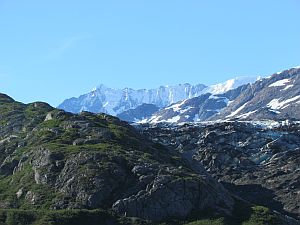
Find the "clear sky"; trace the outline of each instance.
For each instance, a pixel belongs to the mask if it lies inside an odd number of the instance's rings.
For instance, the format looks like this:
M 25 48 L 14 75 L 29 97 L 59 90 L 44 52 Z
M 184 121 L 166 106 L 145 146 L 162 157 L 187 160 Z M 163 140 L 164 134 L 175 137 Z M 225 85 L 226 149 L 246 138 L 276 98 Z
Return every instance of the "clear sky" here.
M 27 102 L 42 100 L 56 106 L 64 99 L 85 93 L 101 83 L 114 88 L 130 87 L 135 88 L 149 88 L 167 84 L 190 83 L 194 84 L 199 83 L 210 84 L 229 79 L 235 76 L 260 75 L 268 75 L 300 64 L 300 0 L 151 0 L 42 0 L 0 0 L 0 92 L 6 93 L 20 101 Z

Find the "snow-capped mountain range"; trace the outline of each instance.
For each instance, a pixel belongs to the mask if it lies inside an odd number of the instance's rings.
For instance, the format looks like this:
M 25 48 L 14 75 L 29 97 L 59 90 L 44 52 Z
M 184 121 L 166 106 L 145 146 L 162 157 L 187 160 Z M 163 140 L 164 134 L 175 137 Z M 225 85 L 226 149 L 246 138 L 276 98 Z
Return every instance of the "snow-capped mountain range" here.
M 194 98 L 184 100 L 171 105 L 155 113 L 150 117 L 139 122 L 144 123 L 169 123 L 192 122 L 206 121 L 227 120 L 278 120 L 293 119 L 300 120 L 300 68 L 296 67 L 274 74 L 270 77 L 258 79 L 256 82 L 239 86 L 239 87 L 220 94 L 207 93 Z
M 130 88 L 118 89 L 111 88 L 101 85 L 86 94 L 82 95 L 77 98 L 74 97 L 66 100 L 57 107 L 70 112 L 77 113 L 84 111 L 88 111 L 96 113 L 100 113 L 101 112 L 116 116 L 125 112 L 128 110 L 132 110 L 144 104 L 151 104 L 161 109 L 179 101 L 196 97 L 206 93 L 221 94 L 244 84 L 254 82 L 258 77 L 236 77 L 238 78 L 231 79 L 223 83 L 207 86 L 202 84 L 192 85 L 187 83 L 173 86 L 162 86 L 152 89 L 143 89 L 135 90 Z M 137 119 L 141 119 L 145 115 L 140 115 Z M 142 111 L 140 107 L 138 111 Z
M 138 122 L 141 123 L 159 123 L 164 122 L 169 123 L 190 122 L 194 122 L 203 121 L 207 120 L 228 106 L 233 100 L 237 98 L 241 92 L 243 92 L 247 85 L 243 85 L 237 88 L 232 89 L 224 93 L 218 94 L 207 93 L 193 98 L 184 100 L 171 105 L 153 114 L 152 116 Z
M 247 85 L 237 98 L 222 111 L 211 118 L 212 120 L 221 119 L 221 120 L 228 119 L 251 120 L 277 119 L 279 120 L 290 119 L 300 120 L 300 66 L 274 74 L 270 77 L 258 80 L 258 81 L 251 85 Z
M 162 86 L 152 89 L 143 89 L 135 90 L 130 88 L 118 89 L 109 88 L 101 85 L 94 89 L 90 92 L 79 97 L 65 100 L 58 108 L 75 113 L 83 111 L 88 111 L 98 113 L 102 112 L 117 116 L 121 119 L 131 122 L 148 123 L 174 123 L 225 120 L 253 120 L 276 119 L 282 120 L 287 119 L 300 119 L 300 67 L 296 67 L 272 75 L 264 78 L 258 77 L 238 77 L 225 82 L 208 86 L 201 84 L 196 85 L 184 84 L 173 86 Z
M 114 116 L 123 112 L 127 110 L 136 108 L 144 103 L 149 104 L 153 104 L 160 108 L 162 108 L 166 106 L 181 100 L 198 96 L 203 93 L 203 90 L 207 87 L 202 84 L 197 85 L 183 84 L 182 85 L 172 86 L 161 86 L 157 88 L 153 89 L 143 89 L 135 90 L 130 88 L 118 89 L 111 88 L 101 85 L 94 89 L 89 93 L 79 96 L 81 97 L 68 99 L 58 106 L 60 108 L 74 113 L 78 113 L 82 111 L 88 111 L 96 113 L 101 113 L 99 112 L 107 113 Z

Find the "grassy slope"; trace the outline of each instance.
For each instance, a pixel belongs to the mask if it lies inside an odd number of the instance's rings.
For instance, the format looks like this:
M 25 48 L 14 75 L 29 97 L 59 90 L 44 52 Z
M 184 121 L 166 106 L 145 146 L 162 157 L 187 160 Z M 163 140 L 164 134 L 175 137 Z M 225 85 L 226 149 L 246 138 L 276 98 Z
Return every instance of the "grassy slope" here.
M 58 211 L 44 210 L 33 211 L 27 210 L 17 210 L 13 209 L 7 210 L 0 210 L 0 225 L 67 225 L 104 225 L 108 224 L 123 225 L 177 225 L 285 225 L 277 216 L 268 209 L 264 207 L 243 205 L 239 204 L 239 208 L 232 217 L 224 218 L 219 218 L 202 214 L 198 215 L 198 219 L 191 219 L 184 221 L 180 221 L 176 220 L 164 222 L 159 224 L 140 220 L 135 218 L 122 218 L 110 212 L 102 210 L 56 210 Z

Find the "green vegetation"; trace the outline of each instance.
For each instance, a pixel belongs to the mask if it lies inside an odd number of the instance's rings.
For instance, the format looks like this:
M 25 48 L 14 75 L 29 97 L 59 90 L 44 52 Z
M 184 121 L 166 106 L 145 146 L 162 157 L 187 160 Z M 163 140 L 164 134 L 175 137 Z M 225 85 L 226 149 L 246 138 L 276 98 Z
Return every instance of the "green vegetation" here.
M 7 225 L 82 225 L 111 224 L 112 221 L 115 224 L 125 224 L 118 221 L 114 215 L 105 211 L 99 210 L 68 210 L 46 211 L 32 211 L 16 210 L 10 209 L 12 210 L 0 210 L 0 224 Z
M 158 225 L 286 225 L 286 223 L 281 220 L 276 214 L 266 207 L 260 206 L 251 205 L 240 200 L 236 198 L 234 210 L 232 216 L 224 217 L 218 217 L 210 209 L 200 212 L 195 212 L 191 215 L 189 219 L 185 221 L 175 220 L 171 220 L 164 223 Z
M 221 219 L 207 219 L 199 220 L 185 224 L 186 225 L 222 225 L 226 224 L 223 218 L 219 218 Z
M 272 224 L 277 225 L 281 224 L 277 217 L 272 213 L 270 209 L 260 206 L 255 206 L 251 208 L 251 213 L 250 217 L 248 221 L 242 223 L 242 225 L 263 225 Z
M 247 217 L 243 218 L 238 214 L 236 214 L 231 217 L 223 218 L 219 218 L 212 216 L 209 218 L 190 219 L 190 221 L 173 220 L 162 223 L 147 222 L 136 218 L 130 218 L 120 217 L 109 211 L 100 210 L 28 210 L 4 209 L 0 210 L 0 225 L 101 225 L 109 224 L 120 225 L 284 225 L 269 209 L 259 206 L 251 206 L 247 212 L 242 212 L 243 215 L 247 214 Z M 246 205 L 241 207 L 245 210 Z M 207 217 L 201 214 L 203 217 Z

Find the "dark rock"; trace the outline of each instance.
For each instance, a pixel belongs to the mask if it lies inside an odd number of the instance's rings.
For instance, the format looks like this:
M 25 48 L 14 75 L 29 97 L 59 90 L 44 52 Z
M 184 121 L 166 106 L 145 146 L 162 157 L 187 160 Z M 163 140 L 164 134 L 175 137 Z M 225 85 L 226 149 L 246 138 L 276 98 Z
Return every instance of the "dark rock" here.
M 300 124 L 296 122 L 279 122 L 275 123 L 263 122 L 261 124 L 240 122 L 220 122 L 220 123 L 196 125 L 188 124 L 181 126 L 159 126 L 141 127 L 141 132 L 155 141 L 169 147 L 171 149 L 175 149 L 183 155 L 188 155 L 191 164 L 203 166 L 218 180 L 224 183 L 226 187 L 233 193 L 243 198 L 256 204 L 264 205 L 286 214 L 300 218 L 300 182 L 300 172 L 299 168 L 300 162 Z

